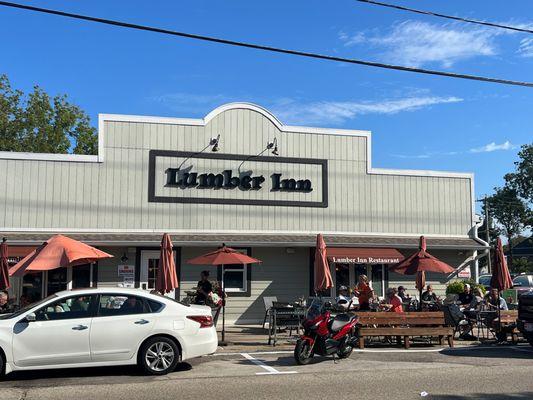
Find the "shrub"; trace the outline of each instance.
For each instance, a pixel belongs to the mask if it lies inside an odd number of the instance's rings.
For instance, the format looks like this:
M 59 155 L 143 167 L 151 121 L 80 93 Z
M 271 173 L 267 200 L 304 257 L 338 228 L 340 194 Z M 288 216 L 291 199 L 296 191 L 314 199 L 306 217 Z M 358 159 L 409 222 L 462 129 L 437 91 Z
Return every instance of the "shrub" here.
M 478 284 L 473 280 L 471 279 L 468 280 L 458 281 L 454 281 L 448 284 L 446 290 L 446 294 L 459 294 L 463 292 L 465 284 L 470 284 L 472 290 L 477 287 L 480 288 L 480 289 L 484 296 L 486 292 L 485 286 Z

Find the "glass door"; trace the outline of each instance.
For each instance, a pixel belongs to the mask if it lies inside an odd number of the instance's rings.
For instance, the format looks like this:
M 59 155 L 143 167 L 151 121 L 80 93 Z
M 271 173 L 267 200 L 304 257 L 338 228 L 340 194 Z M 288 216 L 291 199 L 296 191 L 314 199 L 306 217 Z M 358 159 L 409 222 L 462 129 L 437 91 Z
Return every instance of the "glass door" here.
M 140 278 L 140 288 L 147 291 L 155 290 L 156 284 L 157 275 L 157 271 L 159 267 L 160 250 L 143 250 L 141 253 Z M 164 295 L 174 298 L 175 296 L 175 292 L 174 290 Z

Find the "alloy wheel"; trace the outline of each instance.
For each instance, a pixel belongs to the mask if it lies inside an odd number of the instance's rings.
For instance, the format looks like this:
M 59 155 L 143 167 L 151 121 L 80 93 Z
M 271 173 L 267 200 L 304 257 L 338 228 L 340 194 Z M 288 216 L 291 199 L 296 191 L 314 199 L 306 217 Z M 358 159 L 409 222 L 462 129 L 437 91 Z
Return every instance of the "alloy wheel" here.
M 168 343 L 164 342 L 155 342 L 146 350 L 145 361 L 147 366 L 154 371 L 161 372 L 167 370 L 174 362 L 176 356 L 174 351 L 172 347 Z

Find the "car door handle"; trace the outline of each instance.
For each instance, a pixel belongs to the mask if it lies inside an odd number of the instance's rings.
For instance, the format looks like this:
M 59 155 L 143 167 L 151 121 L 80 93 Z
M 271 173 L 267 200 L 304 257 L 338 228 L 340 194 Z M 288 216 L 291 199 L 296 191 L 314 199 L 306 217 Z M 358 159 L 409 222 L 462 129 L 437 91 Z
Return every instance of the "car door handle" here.
M 79 330 L 79 331 L 83 330 L 88 329 L 88 326 L 82 325 L 78 325 L 74 327 L 73 326 L 72 330 Z
M 136 321 L 133 323 L 140 325 L 148 324 L 150 321 L 143 319 Z

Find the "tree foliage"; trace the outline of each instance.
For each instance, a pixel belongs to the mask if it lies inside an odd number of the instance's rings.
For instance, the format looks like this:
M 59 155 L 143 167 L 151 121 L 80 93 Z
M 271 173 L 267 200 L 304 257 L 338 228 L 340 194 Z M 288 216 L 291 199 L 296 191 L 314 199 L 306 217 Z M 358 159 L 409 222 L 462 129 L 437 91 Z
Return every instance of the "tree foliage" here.
M 526 228 L 530 226 L 531 220 L 531 211 L 523 200 L 519 197 L 516 189 L 508 186 L 500 188 L 495 188 L 495 193 L 487 199 L 492 217 L 496 219 L 501 228 L 501 233 L 508 239 L 510 254 L 510 263 L 512 266 L 512 250 L 514 239 L 522 233 Z
M 21 91 L 13 89 L 6 75 L 0 75 L 0 151 L 53 153 L 96 154 L 98 141 L 96 129 L 90 125 L 90 120 L 86 113 L 77 106 L 67 102 L 67 95 L 58 95 L 51 97 L 38 86 L 34 86 L 33 91 L 26 95 Z
M 529 144 L 523 145 L 520 152 L 518 153 L 519 161 L 515 162 L 516 168 L 515 172 L 505 175 L 505 179 L 508 185 L 516 189 L 519 196 L 523 198 L 531 204 L 533 201 L 533 143 Z

